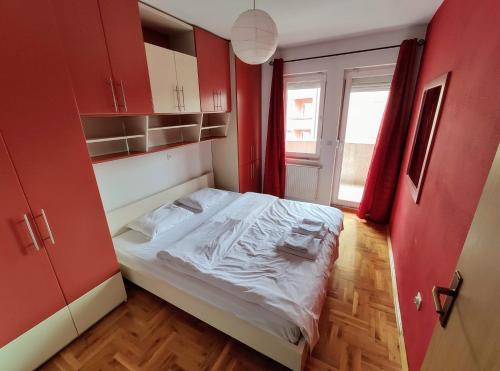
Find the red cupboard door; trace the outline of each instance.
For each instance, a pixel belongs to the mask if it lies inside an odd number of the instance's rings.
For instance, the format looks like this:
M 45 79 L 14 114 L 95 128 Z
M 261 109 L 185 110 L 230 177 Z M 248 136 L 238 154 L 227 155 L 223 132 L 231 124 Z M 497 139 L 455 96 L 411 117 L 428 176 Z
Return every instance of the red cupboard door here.
M 98 4 L 98 0 L 52 0 L 64 48 L 67 64 L 70 71 L 75 96 L 80 114 L 103 114 L 116 113 L 118 109 L 116 93 L 111 84 L 113 78 Z
M 130 114 L 153 114 L 153 105 L 147 63 L 137 0 L 99 0 L 99 4 L 110 61 L 115 83 L 115 89 L 120 107 L 120 111 Z
M 37 237 L 30 209 L 28 205 L 4 143 L 3 138 L 0 133 L 0 195 L 9 195 L 2 198 L 2 207 L 0 207 L 0 339 L 0 348 L 62 308 L 66 305 L 64 298 L 45 250 L 43 248 L 37 251 L 28 230 L 28 225 L 22 216 L 26 215 L 35 235 Z
M 236 93 L 238 140 L 238 157 L 240 165 L 253 161 L 260 157 L 261 115 L 261 69 L 260 65 L 249 65 L 236 58 Z
M 194 32 L 195 38 L 200 92 L 201 108 L 203 112 L 223 111 L 227 112 L 231 110 L 229 55 L 229 42 L 203 29 L 195 28 Z
M 239 166 L 239 193 L 252 192 L 253 190 L 252 167 L 252 163 L 248 163 Z
M 2 105 L 0 112 L 0 127 L 17 173 L 59 282 L 67 302 L 71 302 L 117 272 L 118 266 L 85 141 L 74 98 L 54 15 L 49 0 L 32 1 L 28 9 L 22 2 L 14 1 L 2 2 L 0 6 L 2 45 L 2 58 L 0 62 L 0 101 Z M 48 231 L 41 213 L 43 208 L 55 240 L 54 246 L 48 238 Z M 39 305 L 34 301 L 32 306 Z
M 260 193 L 261 191 L 261 170 L 262 172 L 261 165 L 261 160 L 259 159 L 254 161 L 253 162 L 252 185 L 253 192 Z

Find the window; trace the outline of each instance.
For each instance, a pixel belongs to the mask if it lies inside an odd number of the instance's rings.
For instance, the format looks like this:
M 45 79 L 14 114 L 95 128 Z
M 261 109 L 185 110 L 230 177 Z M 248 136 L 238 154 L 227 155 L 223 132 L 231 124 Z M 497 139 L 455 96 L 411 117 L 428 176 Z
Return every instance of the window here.
M 319 158 L 319 142 L 321 138 L 321 127 L 323 112 L 323 107 L 326 77 L 324 73 L 316 73 L 313 74 L 289 76 L 285 77 L 285 95 L 286 113 L 285 118 L 286 140 L 286 150 L 287 156 L 293 157 L 312 158 Z

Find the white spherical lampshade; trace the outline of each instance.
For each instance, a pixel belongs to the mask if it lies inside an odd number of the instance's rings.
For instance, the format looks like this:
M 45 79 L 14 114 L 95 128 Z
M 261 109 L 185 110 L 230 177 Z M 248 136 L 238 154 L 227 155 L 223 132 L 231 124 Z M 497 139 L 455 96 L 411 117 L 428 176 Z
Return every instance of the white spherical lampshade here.
M 257 9 L 253 9 L 244 12 L 237 18 L 232 27 L 231 34 L 231 41 L 234 52 L 243 62 L 250 64 L 261 64 L 267 61 L 274 53 L 277 47 L 278 41 L 278 33 L 276 25 L 272 18 L 264 11 Z

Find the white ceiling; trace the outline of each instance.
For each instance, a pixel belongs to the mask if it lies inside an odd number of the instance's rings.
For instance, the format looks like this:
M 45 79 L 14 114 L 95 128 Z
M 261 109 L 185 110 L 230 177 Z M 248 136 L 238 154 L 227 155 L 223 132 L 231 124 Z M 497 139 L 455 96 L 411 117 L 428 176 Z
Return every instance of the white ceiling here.
M 356 35 L 428 23 L 443 0 L 256 0 L 256 7 L 264 10 L 270 14 L 276 22 L 279 33 L 279 43 L 282 47 Z M 141 0 L 191 24 L 199 26 L 225 38 L 229 38 L 232 24 L 239 14 L 253 6 L 253 0 Z

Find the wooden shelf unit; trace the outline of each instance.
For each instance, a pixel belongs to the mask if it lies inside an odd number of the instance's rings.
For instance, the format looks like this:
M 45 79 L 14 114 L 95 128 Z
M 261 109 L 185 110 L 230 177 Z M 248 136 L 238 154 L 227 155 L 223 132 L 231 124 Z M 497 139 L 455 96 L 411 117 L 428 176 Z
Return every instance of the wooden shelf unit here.
M 208 140 L 221 137 L 226 137 L 227 135 L 228 126 L 230 122 L 230 113 L 219 112 L 221 113 L 204 113 L 203 116 L 201 131 L 200 136 L 200 140 Z
M 90 157 L 93 163 L 101 163 L 176 148 L 187 145 L 226 137 L 230 118 L 229 113 L 180 113 L 178 114 L 167 114 L 143 116 L 82 117 L 82 124 Z

